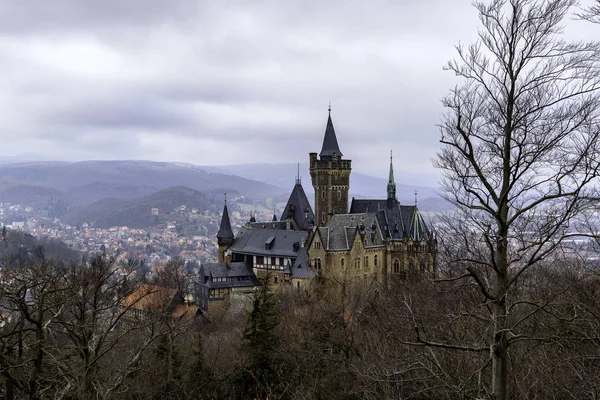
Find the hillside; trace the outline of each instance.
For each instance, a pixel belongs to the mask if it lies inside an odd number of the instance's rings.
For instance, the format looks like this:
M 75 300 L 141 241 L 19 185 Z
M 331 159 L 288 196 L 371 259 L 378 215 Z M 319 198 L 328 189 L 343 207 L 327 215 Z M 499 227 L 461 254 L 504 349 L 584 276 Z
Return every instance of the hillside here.
M 28 162 L 0 164 L 0 201 L 30 205 L 40 209 L 49 209 L 48 216 L 60 216 L 81 206 L 85 206 L 106 198 L 129 199 L 149 195 L 174 186 L 183 186 L 200 191 L 235 192 L 250 198 L 261 199 L 265 197 L 281 195 L 287 190 L 275 186 L 226 173 L 208 172 L 196 166 L 189 164 L 144 161 L 85 161 L 76 163 L 56 162 Z M 58 202 L 60 207 L 53 206 Z
M 7 230 L 6 238 L 0 237 L 0 260 L 17 255 L 28 257 L 38 257 L 40 247 L 45 258 L 52 259 L 57 259 L 69 262 L 75 262 L 81 259 L 81 253 L 68 247 L 66 244 L 58 240 L 45 238 L 37 238 L 27 233 L 21 231 Z
M 105 229 L 114 226 L 127 226 L 133 228 L 146 228 L 178 218 L 173 214 L 167 214 L 181 205 L 185 205 L 189 208 L 197 208 L 199 212 L 208 211 L 221 211 L 223 195 L 220 191 L 201 192 L 184 187 L 179 186 L 169 188 L 149 195 L 126 199 L 109 198 L 97 201 L 68 213 L 60 219 L 64 222 L 71 225 L 78 226 L 84 223 L 92 224 L 96 227 Z M 158 208 L 159 216 L 152 215 L 151 208 Z

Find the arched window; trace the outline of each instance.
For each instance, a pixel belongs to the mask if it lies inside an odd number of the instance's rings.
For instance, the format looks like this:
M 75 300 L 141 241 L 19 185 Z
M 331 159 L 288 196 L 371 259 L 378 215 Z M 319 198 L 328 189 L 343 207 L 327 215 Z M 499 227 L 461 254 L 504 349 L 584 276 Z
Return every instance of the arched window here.
M 300 282 L 298 280 L 297 285 L 297 289 L 300 290 L 301 286 Z
M 322 200 L 325 200 L 326 197 L 326 193 L 324 189 L 322 192 Z
M 394 273 L 398 273 L 400 269 L 400 265 L 398 260 L 396 258 L 393 262 L 393 269 Z
M 277 284 L 278 282 L 278 277 L 276 276 L 274 276 L 274 283 Z
M 315 261 L 315 266 L 316 270 L 320 271 L 322 267 L 322 263 L 321 258 L 316 258 Z
M 344 267 L 345 261 L 345 259 L 343 258 L 341 258 L 341 266 Z
M 367 270 L 369 267 L 369 258 L 370 257 L 366 256 L 364 258 L 364 266 Z
M 374 255 L 374 266 L 377 266 L 378 264 L 378 256 L 376 255 Z

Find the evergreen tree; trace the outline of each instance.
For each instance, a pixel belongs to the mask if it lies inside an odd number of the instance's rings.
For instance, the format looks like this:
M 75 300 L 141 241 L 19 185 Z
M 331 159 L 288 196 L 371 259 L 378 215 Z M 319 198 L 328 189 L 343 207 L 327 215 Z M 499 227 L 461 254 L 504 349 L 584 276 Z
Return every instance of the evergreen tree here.
M 254 293 L 253 308 L 248 317 L 243 336 L 245 351 L 247 355 L 247 361 L 238 377 L 238 397 L 262 398 L 273 397 L 277 392 L 282 379 L 282 363 L 279 355 L 280 339 L 277 332 L 280 317 L 278 300 L 275 294 L 270 292 L 269 275 L 262 282 L 261 287 Z

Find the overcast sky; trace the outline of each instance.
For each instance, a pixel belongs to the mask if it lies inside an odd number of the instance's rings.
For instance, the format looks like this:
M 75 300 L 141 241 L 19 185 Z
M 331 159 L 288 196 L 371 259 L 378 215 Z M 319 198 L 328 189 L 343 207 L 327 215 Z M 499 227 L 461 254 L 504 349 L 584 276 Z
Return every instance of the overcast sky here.
M 454 44 L 474 42 L 479 20 L 469 0 L 326 0 L 209 0 L 0 0 L 0 157 L 32 154 L 48 160 L 139 159 L 188 162 L 201 165 L 218 165 L 263 162 L 307 162 L 309 151 L 320 151 L 329 101 L 340 147 L 345 157 L 353 160 L 353 170 L 382 177 L 387 174 L 389 149 L 394 150 L 396 178 L 399 183 L 435 184 L 439 176 L 430 164 L 439 146 L 437 125 L 441 116 L 440 100 L 457 82 L 455 77 L 441 68 L 455 54 Z

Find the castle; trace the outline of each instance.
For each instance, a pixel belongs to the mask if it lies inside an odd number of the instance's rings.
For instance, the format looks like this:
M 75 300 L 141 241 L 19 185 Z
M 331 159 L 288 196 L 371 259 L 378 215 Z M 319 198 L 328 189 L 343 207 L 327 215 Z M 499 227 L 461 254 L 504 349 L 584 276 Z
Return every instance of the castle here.
M 349 207 L 351 160 L 343 158 L 329 111 L 321 152 L 309 154 L 311 180 L 315 194 L 313 211 L 298 177 L 279 221 L 275 214 L 272 221 L 256 222 L 253 217 L 235 236 L 232 230 L 226 202 L 217 236 L 218 248 L 218 262 L 201 264 L 199 281 L 196 285 L 196 305 L 210 314 L 209 309 L 223 307 L 229 297 L 236 292 L 247 293 L 260 283 L 259 278 L 269 276 L 274 287 L 290 287 L 301 289 L 309 284 L 318 274 L 335 275 L 351 280 L 360 280 L 387 285 L 395 277 L 403 279 L 412 274 L 437 274 L 437 243 L 434 235 L 423 219 L 416 205 L 402 205 L 397 199 L 391 154 L 386 199 L 352 199 Z

